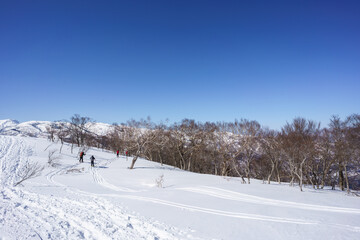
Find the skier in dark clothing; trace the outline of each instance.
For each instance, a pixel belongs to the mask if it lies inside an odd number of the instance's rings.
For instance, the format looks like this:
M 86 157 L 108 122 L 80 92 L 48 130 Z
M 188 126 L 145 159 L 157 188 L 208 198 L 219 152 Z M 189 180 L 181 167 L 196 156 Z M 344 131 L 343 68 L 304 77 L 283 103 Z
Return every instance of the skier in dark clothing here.
M 117 153 L 117 157 L 119 157 L 119 150 L 117 150 L 116 155 Z
M 90 157 L 91 163 L 91 167 L 94 167 L 94 163 L 95 157 L 93 155 Z
M 83 159 L 84 155 L 86 155 L 83 151 L 82 153 L 81 151 L 80 156 L 79 162 L 82 163 L 83 163 Z

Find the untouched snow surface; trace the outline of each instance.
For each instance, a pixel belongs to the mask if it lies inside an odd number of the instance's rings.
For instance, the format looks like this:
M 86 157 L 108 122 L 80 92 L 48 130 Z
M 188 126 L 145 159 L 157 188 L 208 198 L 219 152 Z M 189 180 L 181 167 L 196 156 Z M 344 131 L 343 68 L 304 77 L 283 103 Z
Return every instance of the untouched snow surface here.
M 45 139 L 13 136 L 0 136 L 0 192 L 0 239 L 150 239 L 154 240 L 167 239 L 343 239 L 360 239 L 360 198 L 346 195 L 339 191 L 306 189 L 301 193 L 297 187 L 290 187 L 285 184 L 264 184 L 260 181 L 253 180 L 251 184 L 241 184 L 239 179 L 191 173 L 142 159 L 138 160 L 133 170 L 128 170 L 131 160 L 122 156 L 117 159 L 114 153 L 91 148 L 86 154 L 84 163 L 78 163 L 78 148 L 74 148 L 72 154 L 70 146 L 65 144 L 60 155 L 60 144 L 50 142 Z M 17 187 L 13 187 L 27 162 L 40 162 L 45 168 L 40 176 L 26 181 Z M 47 165 L 48 153 L 55 150 L 60 159 L 54 168 Z M 95 168 L 90 167 L 89 158 L 92 154 L 96 157 Z M 163 187 L 157 187 L 157 180 L 163 175 Z

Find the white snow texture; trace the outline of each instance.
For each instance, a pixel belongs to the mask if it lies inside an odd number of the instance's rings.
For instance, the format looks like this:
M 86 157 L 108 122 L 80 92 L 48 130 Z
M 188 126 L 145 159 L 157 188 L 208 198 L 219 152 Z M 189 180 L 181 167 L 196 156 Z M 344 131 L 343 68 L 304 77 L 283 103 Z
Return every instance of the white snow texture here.
M 141 159 L 136 162 L 135 169 L 130 170 L 131 156 L 128 160 L 123 156 L 117 158 L 115 153 L 92 148 L 87 152 L 83 163 L 78 162 L 79 147 L 72 150 L 70 146 L 65 144 L 60 154 L 60 143 L 53 143 L 44 138 L 36 138 L 27 136 L 45 136 L 45 126 L 50 122 L 29 122 L 20 124 L 16 121 L 2 120 L 0 126 L 0 239 L 149 239 L 153 240 L 168 239 L 290 239 L 360 239 L 360 197 L 346 195 L 344 192 L 329 189 L 315 190 L 306 187 L 303 193 L 285 183 L 280 185 L 276 183 L 268 185 L 254 179 L 250 184 L 242 184 L 239 179 L 193 173 Z M 39 176 L 25 181 L 16 187 L 13 186 L 21 177 L 22 172 L 27 163 L 38 163 L 45 167 Z M 49 151 L 55 151 L 59 161 L 54 167 L 47 164 Z M 89 157 L 95 155 L 95 168 L 91 168 Z M 157 180 L 163 175 L 162 187 L 158 187 Z M 107 131 L 105 124 L 99 124 L 101 131 Z

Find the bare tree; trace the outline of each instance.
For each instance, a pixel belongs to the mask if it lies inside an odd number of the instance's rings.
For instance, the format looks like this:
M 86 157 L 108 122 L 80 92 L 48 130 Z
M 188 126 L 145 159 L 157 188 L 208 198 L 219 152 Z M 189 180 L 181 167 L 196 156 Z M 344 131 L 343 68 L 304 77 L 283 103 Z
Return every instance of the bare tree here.
M 204 133 L 200 129 L 198 124 L 193 120 L 188 119 L 184 119 L 180 124 L 175 124 L 172 129 L 172 134 L 174 134 L 173 143 L 180 159 L 180 168 L 185 170 L 185 169 L 190 171 L 192 166 L 193 161 L 193 157 L 199 149 L 203 143 L 203 138 L 201 135 Z
M 217 144 L 216 140 L 217 140 L 216 136 L 217 134 L 218 128 L 217 124 L 209 122 L 205 122 L 204 124 L 200 123 L 198 124 L 200 129 L 200 133 L 198 135 L 198 141 L 197 139 L 198 144 L 197 148 L 194 154 L 193 167 L 193 171 L 201 173 L 210 173 L 214 171 L 215 167 L 214 163 L 218 161 L 215 160 L 219 155 L 217 151 Z
M 215 134 L 215 141 L 216 145 L 217 155 L 215 161 L 215 169 L 219 168 L 219 171 L 222 176 L 232 175 L 232 171 L 238 176 L 242 178 L 242 183 L 246 183 L 244 176 L 241 171 L 240 165 L 238 161 L 238 157 L 241 152 L 241 149 L 238 136 L 238 132 L 236 127 L 234 123 L 217 123 L 217 130 Z
M 72 139 L 78 146 L 79 147 L 85 143 L 85 139 L 87 135 L 89 132 L 86 126 L 87 124 L 91 122 L 91 119 L 88 117 L 82 117 L 78 114 L 73 115 L 70 120 L 69 131 L 70 135 Z
M 270 183 L 271 178 L 275 172 L 276 180 L 277 180 L 279 184 L 281 183 L 280 172 L 279 168 L 280 168 L 281 151 L 280 144 L 280 140 L 277 132 L 272 130 L 266 129 L 265 128 L 262 132 L 261 140 L 260 141 L 262 152 L 263 155 L 265 159 L 269 161 L 271 165 L 271 169 L 269 173 L 267 180 L 269 185 Z
M 160 124 L 155 126 L 153 130 L 156 137 L 151 141 L 148 141 L 146 145 L 144 147 L 144 153 L 147 159 L 151 160 L 152 161 L 157 161 L 161 163 L 162 166 L 164 162 L 164 154 L 166 146 L 169 144 L 171 137 L 170 139 L 171 132 L 166 130 L 166 126 L 164 124 Z
M 30 163 L 28 160 L 25 165 L 19 170 L 18 177 L 19 180 L 13 185 L 16 186 L 29 179 L 34 178 L 40 175 L 44 167 L 39 164 L 38 162 L 34 163 Z
M 319 157 L 321 166 L 321 184 L 320 188 L 323 189 L 326 183 L 328 178 L 330 177 L 329 174 L 331 170 L 335 163 L 336 158 L 334 156 L 334 145 L 332 141 L 333 135 L 332 137 L 332 133 L 329 129 L 325 128 L 320 132 L 318 144 Z
M 251 165 L 254 160 L 259 157 L 259 136 L 261 132 L 261 128 L 260 124 L 256 121 L 251 121 L 244 119 L 239 120 L 241 121 L 235 121 L 235 125 L 237 129 L 238 133 L 238 137 L 239 143 L 241 150 L 241 156 L 240 160 L 244 163 L 246 176 L 248 180 L 248 184 L 250 184 Z
M 57 150 L 53 149 L 51 150 L 49 150 L 48 157 L 48 164 L 53 167 L 57 165 L 58 164 L 58 160 L 62 158 L 60 157 L 62 156 L 58 155 L 55 154 Z
M 66 123 L 62 122 L 58 121 L 60 122 L 57 122 L 57 126 L 56 135 L 60 141 L 61 142 L 61 146 L 59 151 L 61 154 L 62 149 L 65 139 L 69 134 L 69 128 L 67 128 Z
M 52 142 L 54 142 L 54 137 L 56 133 L 56 131 L 57 129 L 55 124 L 53 123 L 52 123 L 48 126 L 46 126 L 46 130 L 49 135 L 49 140 Z
M 128 169 L 133 169 L 136 162 L 139 156 L 143 153 L 144 153 L 144 148 L 146 144 L 153 141 L 156 137 L 156 133 L 153 129 L 153 125 L 151 122 L 150 118 L 146 119 L 148 120 L 143 120 L 143 119 L 139 122 L 132 120 L 128 122 L 128 127 L 126 130 L 126 134 L 124 135 L 128 136 L 128 138 L 127 145 L 129 150 L 133 153 L 133 157 L 131 165 Z
M 360 162 L 360 115 L 358 114 L 354 114 L 350 116 L 345 120 L 346 134 L 346 142 L 348 147 L 347 152 L 347 159 L 344 165 L 346 183 L 347 191 L 348 195 L 350 192 L 350 183 L 349 174 L 347 170 L 347 168 L 352 169 L 352 178 L 354 178 L 359 174 L 357 170 L 358 168 L 359 170 Z
M 348 142 L 346 142 L 346 129 L 345 122 L 341 121 L 339 117 L 334 115 L 330 120 L 330 130 L 332 131 L 333 139 L 332 139 L 334 146 L 334 156 L 338 165 L 339 186 L 342 191 L 346 190 L 345 189 L 345 184 L 348 185 L 347 173 L 346 168 L 347 170 L 347 162 L 350 156 L 349 155 L 349 149 Z M 344 170 L 346 174 L 344 177 Z
M 124 139 L 125 127 L 114 123 L 112 126 L 112 130 L 107 134 L 107 138 L 108 137 L 111 150 L 115 152 L 115 151 L 120 150 L 122 153 L 124 150 Z
M 291 186 L 298 181 L 301 191 L 304 184 L 312 184 L 314 188 L 322 188 L 330 181 L 334 171 L 338 172 L 340 186 L 342 190 L 351 188 L 354 183 L 353 177 L 360 165 L 359 128 L 360 116 L 355 114 L 342 121 L 334 116 L 328 129 L 323 129 L 320 133 L 320 125 L 302 118 L 296 118 L 290 124 L 288 123 L 278 132 L 266 129 L 262 130 L 259 122 L 243 119 L 230 123 L 201 123 L 194 120 L 185 119 L 168 127 L 163 124 L 156 125 L 149 119 L 137 121 L 131 120 L 125 124 L 119 125 L 115 124 L 112 131 L 105 136 L 92 135 L 88 129 L 89 118 L 75 114 L 68 123 L 58 126 L 55 133 L 61 142 L 68 141 L 81 147 L 92 146 L 115 150 L 127 150 L 133 158 L 129 168 L 133 169 L 139 156 L 149 160 L 171 165 L 190 171 L 226 176 L 239 176 L 245 184 L 245 176 L 250 184 L 251 177 L 266 180 L 269 184 L 271 180 L 282 181 L 289 181 Z
M 290 183 L 293 184 L 294 179 L 295 175 L 298 178 L 300 190 L 302 191 L 304 176 L 304 171 L 306 171 L 306 164 L 314 157 L 315 151 L 315 144 L 318 133 L 321 125 L 316 123 L 310 120 L 308 121 L 302 118 L 295 118 L 291 124 L 287 123 L 282 129 L 283 146 L 284 154 L 286 155 L 289 165 L 289 169 L 292 177 Z

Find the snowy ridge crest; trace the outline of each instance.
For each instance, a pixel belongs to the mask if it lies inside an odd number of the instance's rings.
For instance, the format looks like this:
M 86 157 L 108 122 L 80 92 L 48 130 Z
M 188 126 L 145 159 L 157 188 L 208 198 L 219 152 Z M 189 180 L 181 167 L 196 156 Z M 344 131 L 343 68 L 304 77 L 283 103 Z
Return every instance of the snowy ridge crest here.
M 4 119 L 6 120 L 0 120 L 0 135 L 14 136 L 37 137 L 45 138 L 49 136 L 47 130 L 51 125 L 60 126 L 61 122 L 41 121 L 29 121 L 20 123 L 18 120 Z M 112 125 L 104 123 L 88 123 L 88 127 L 89 131 L 98 135 L 105 135 L 112 129 Z

